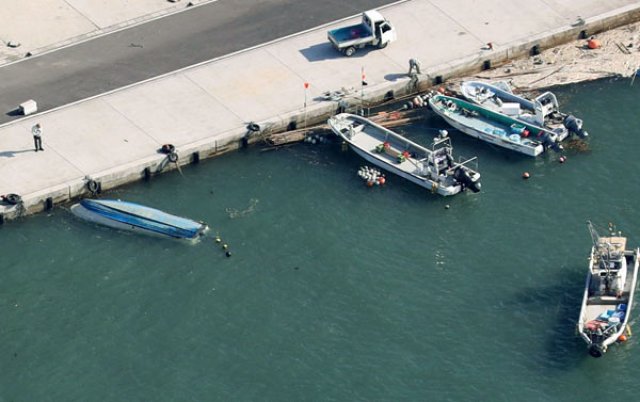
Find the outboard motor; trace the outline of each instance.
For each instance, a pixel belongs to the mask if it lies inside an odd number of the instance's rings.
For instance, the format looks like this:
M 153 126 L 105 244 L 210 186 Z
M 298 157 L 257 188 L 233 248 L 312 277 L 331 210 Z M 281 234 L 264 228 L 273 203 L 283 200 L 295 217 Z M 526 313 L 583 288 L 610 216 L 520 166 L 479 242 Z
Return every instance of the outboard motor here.
M 459 166 L 454 172 L 454 177 L 458 182 L 462 184 L 463 188 L 469 188 L 472 192 L 476 193 L 481 190 L 481 183 L 478 181 L 474 181 L 467 172 L 466 170 Z
M 605 352 L 604 348 L 601 346 L 596 344 L 592 344 L 589 348 L 589 354 L 593 357 L 598 358 L 602 356 Z
M 545 148 L 549 148 L 555 151 L 556 152 L 561 152 L 563 149 L 562 145 L 557 142 L 551 138 L 551 137 L 548 132 L 543 132 L 541 138 L 540 138 L 542 143 Z
M 584 138 L 588 136 L 588 134 L 582 127 L 582 120 L 577 118 L 572 115 L 567 115 L 563 122 L 564 127 L 566 127 L 569 132 L 577 135 L 581 138 Z

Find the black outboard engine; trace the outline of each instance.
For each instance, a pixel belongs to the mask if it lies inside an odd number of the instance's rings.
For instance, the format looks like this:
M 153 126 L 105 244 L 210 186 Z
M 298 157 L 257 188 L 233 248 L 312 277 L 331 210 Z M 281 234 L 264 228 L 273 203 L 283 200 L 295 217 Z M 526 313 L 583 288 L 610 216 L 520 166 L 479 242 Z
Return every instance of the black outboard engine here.
M 582 120 L 577 118 L 572 115 L 567 115 L 563 122 L 564 127 L 571 133 L 575 134 L 581 138 L 584 138 L 588 136 L 588 134 L 582 127 Z
M 467 172 L 466 170 L 459 166 L 454 172 L 454 177 L 458 182 L 462 184 L 463 188 L 469 188 L 472 192 L 476 193 L 481 190 L 481 183 L 478 181 L 474 181 Z
M 605 351 L 602 347 L 602 346 L 596 344 L 592 344 L 589 348 L 589 354 L 593 357 L 597 358 L 602 357 L 605 352 Z
M 562 145 L 561 145 L 557 142 L 551 138 L 551 137 L 548 132 L 543 132 L 541 137 L 540 139 L 544 147 L 547 148 L 554 150 L 556 152 L 561 152 L 563 149 Z

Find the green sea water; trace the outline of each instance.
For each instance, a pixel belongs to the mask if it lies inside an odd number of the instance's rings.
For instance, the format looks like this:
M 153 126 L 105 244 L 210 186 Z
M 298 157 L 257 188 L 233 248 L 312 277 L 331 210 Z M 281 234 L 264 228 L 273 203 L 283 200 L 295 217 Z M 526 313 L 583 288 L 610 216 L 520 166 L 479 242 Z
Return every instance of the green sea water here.
M 390 175 L 386 187 L 367 188 L 356 173 L 363 162 L 351 151 L 343 152 L 338 144 L 302 144 L 266 152 L 255 147 L 230 154 L 101 195 L 124 199 L 210 223 L 211 236 L 194 245 L 119 232 L 77 220 L 65 206 L 0 226 L 0 401 L 565 401 L 636 400 L 640 373 L 640 337 L 634 336 L 625 344 L 612 347 L 602 359 L 591 358 L 575 331 L 591 243 L 586 220 L 605 226 L 611 221 L 629 237 L 629 245 L 640 246 L 639 176 L 640 124 L 637 113 L 638 85 L 630 86 L 629 80 L 606 80 L 554 89 L 564 111 L 583 118 L 590 134 L 588 150 L 567 149 L 564 165 L 554 153 L 534 160 L 492 147 L 450 129 L 455 155 L 478 156 L 484 191 L 444 198 Z M 425 109 L 426 119 L 400 132 L 426 145 L 446 123 Z M 213 239 L 217 233 L 230 248 L 230 259 Z M 639 334 L 637 307 L 632 313 L 632 327 Z M 520 177 L 525 170 L 532 175 L 528 181 Z

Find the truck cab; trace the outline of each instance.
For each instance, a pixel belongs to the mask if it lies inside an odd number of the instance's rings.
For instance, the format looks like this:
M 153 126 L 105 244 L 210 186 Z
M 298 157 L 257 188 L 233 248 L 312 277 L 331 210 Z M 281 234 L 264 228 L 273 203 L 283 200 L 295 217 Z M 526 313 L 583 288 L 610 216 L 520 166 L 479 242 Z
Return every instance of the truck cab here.
M 374 34 L 375 38 L 372 45 L 382 48 L 396 39 L 396 33 L 391 23 L 382 16 L 378 11 L 373 10 L 363 13 L 363 24 L 366 24 Z

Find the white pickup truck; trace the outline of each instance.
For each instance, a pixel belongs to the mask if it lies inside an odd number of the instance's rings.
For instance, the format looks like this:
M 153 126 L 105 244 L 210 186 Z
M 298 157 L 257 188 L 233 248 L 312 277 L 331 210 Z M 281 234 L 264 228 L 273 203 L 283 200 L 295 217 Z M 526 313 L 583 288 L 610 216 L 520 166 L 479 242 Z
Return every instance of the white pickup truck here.
M 362 21 L 360 24 L 332 30 L 328 32 L 328 39 L 337 50 L 349 57 L 353 55 L 358 48 L 362 48 L 368 45 L 376 46 L 381 49 L 385 47 L 391 42 L 396 41 L 396 32 L 393 26 L 376 10 L 367 11 L 362 14 Z

